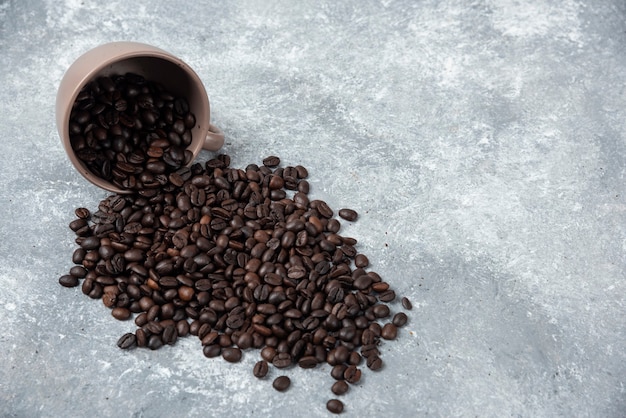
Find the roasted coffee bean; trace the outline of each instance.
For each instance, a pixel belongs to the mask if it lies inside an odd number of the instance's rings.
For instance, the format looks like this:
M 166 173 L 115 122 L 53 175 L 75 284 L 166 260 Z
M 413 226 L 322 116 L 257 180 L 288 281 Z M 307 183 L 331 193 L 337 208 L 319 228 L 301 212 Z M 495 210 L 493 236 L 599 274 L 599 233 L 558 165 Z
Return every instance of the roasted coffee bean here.
M 279 353 L 273 358 L 272 363 L 273 365 L 278 368 L 284 368 L 288 367 L 293 363 L 293 359 L 289 353 Z
M 379 298 L 380 301 L 385 302 L 390 302 L 394 300 L 396 296 L 394 291 L 390 289 L 388 289 L 380 294 L 378 298 Z
M 381 337 L 387 340 L 393 340 L 396 338 L 397 334 L 397 326 L 392 323 L 388 323 L 383 326 L 381 334 Z
M 351 209 L 343 208 L 345 209 L 341 209 L 338 211 L 338 215 L 342 218 L 348 221 L 354 221 L 356 220 L 358 216 L 357 212 Z
M 335 395 L 342 395 L 348 392 L 349 388 L 349 386 L 346 382 L 346 381 L 341 380 L 336 382 L 332 385 L 331 390 Z
M 75 232 L 88 225 L 87 221 L 83 218 L 80 218 L 73 221 L 69 224 L 70 229 Z
M 94 236 L 90 237 L 88 237 L 83 240 L 82 241 L 80 245 L 84 250 L 92 250 L 97 249 L 100 245 L 100 239 Z
M 120 338 L 117 343 L 117 346 L 122 349 L 128 349 L 133 347 L 136 346 L 136 338 L 135 334 L 131 333 L 127 333 L 120 337 Z
M 77 248 L 73 253 L 72 258 L 72 262 L 75 264 L 82 264 L 83 261 L 87 253 L 85 249 L 81 248 Z
M 290 386 L 291 385 L 291 381 L 289 377 L 287 376 L 278 376 L 273 382 L 272 386 L 278 391 L 283 392 L 287 390 Z
M 270 346 L 265 346 L 261 351 L 261 357 L 268 362 L 272 362 L 277 353 L 275 348 Z
M 248 332 L 243 332 L 245 333 L 240 334 L 236 342 L 237 346 L 241 349 L 244 350 L 249 348 L 253 346 L 254 342 L 254 338 L 252 334 Z
M 380 357 L 376 354 L 375 354 L 368 357 L 366 363 L 368 368 L 374 371 L 381 369 L 382 365 L 382 361 Z
M 269 367 L 267 361 L 263 360 L 259 360 L 255 365 L 253 371 L 254 376 L 258 378 L 262 378 L 266 376 L 269 370 Z
M 147 347 L 152 350 L 157 350 L 163 346 L 163 341 L 160 335 L 156 334 L 155 334 L 148 336 Z
M 187 336 L 190 332 L 190 328 L 189 324 L 186 319 L 181 319 L 176 322 L 176 327 L 177 333 L 179 337 L 183 337 Z
M 72 275 L 64 275 L 59 278 L 59 282 L 62 286 L 67 287 L 74 287 L 78 286 L 79 282 L 79 280 L 76 276 Z
M 375 305 L 372 309 L 374 314 L 376 318 L 385 318 L 389 316 L 390 314 L 390 310 L 388 306 L 387 305 L 377 304 L 379 305 Z
M 407 310 L 411 310 L 412 308 L 412 304 L 408 298 L 404 297 L 403 297 L 401 301 L 402 303 L 403 308 Z
M 380 353 L 378 349 L 376 348 L 376 344 L 366 344 L 368 345 L 363 345 L 361 348 L 361 352 L 362 356 L 368 359 L 372 356 L 379 355 Z
M 242 350 L 236 347 L 224 347 L 226 348 L 222 348 L 222 357 L 227 361 L 231 363 L 235 363 L 240 361 L 242 357 Z
M 402 312 L 400 312 L 395 314 L 392 320 L 393 325 L 397 327 L 401 327 L 405 325 L 407 323 L 408 319 L 407 315 Z
M 166 326 L 163 330 L 162 337 L 163 343 L 169 345 L 173 345 L 177 341 L 178 335 L 176 327 L 174 324 L 173 324 Z
M 336 364 L 331 370 L 331 376 L 336 380 L 343 380 L 344 378 L 344 374 L 348 367 L 344 364 Z
M 117 298 L 116 294 L 106 293 L 106 291 L 102 297 L 103 304 L 107 307 L 108 307 L 112 308 L 117 302 Z
M 350 365 L 345 369 L 344 374 L 344 378 L 346 382 L 353 384 L 357 383 L 360 380 L 361 376 L 361 370 L 359 369 L 354 365 Z
M 343 412 L 344 408 L 343 404 L 340 400 L 336 399 L 332 399 L 327 402 L 326 406 L 328 411 L 335 414 L 339 414 Z
M 371 276 L 367 275 L 369 274 L 365 274 L 360 276 L 353 281 L 353 285 L 356 289 L 363 290 L 367 289 L 371 284 L 372 282 Z M 380 305 L 383 306 L 385 305 Z
M 117 319 L 120 320 L 126 320 L 130 318 L 131 316 L 131 312 L 129 309 L 120 307 L 116 307 L 112 309 L 112 316 Z
M 203 347 L 203 353 L 206 357 L 211 358 L 212 358 L 216 357 L 220 355 L 222 350 L 221 346 L 217 344 L 210 344 L 212 345 L 207 345 Z
M 357 254 L 355 257 L 354 262 L 355 260 L 355 266 L 358 268 L 364 268 L 368 266 L 369 265 L 369 261 L 367 257 L 365 255 L 361 254 Z
M 75 214 L 77 217 L 78 218 L 83 219 L 87 219 L 89 218 L 91 214 L 89 210 L 86 208 L 81 207 L 76 209 L 75 210 Z
M 154 320 L 149 320 L 149 322 L 143 327 L 145 330 L 150 332 L 150 334 L 161 334 L 163 331 L 163 326 L 158 322 Z M 150 317 L 149 313 L 147 317 Z
M 148 334 L 142 329 L 140 328 L 135 331 L 136 341 L 137 347 L 146 347 L 148 342 Z
M 263 160 L 263 164 L 268 167 L 275 167 L 279 165 L 280 163 L 280 158 L 275 156 L 269 156 L 264 159 Z
M 320 215 L 324 217 L 325 218 L 329 219 L 333 216 L 333 212 L 326 202 L 317 200 L 317 207 L 316 207 Z M 331 224 L 337 224 L 336 228 L 329 228 L 330 233 L 331 232 L 338 232 L 339 228 L 339 223 L 335 220 L 331 220 L 335 222 L 329 222 L 329 226 Z
M 359 365 L 361 362 L 361 357 L 358 352 L 354 351 L 352 352 L 351 352 L 349 357 L 348 362 L 350 365 Z
M 318 362 L 315 356 L 303 356 L 298 362 L 298 366 L 302 368 L 308 369 L 309 368 L 313 368 L 317 366 Z

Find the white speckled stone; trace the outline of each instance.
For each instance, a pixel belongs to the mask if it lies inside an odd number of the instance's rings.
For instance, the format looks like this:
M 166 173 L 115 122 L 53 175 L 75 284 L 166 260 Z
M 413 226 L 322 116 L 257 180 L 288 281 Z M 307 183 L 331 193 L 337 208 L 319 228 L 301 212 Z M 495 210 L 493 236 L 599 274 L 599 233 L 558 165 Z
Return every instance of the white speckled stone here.
M 290 165 L 301 164 L 309 168 L 312 197 L 326 200 L 336 210 L 347 206 L 360 212 L 358 222 L 344 222 L 343 234 L 355 237 L 377 272 L 414 303 L 409 322 L 396 341 L 381 344 L 385 368 L 376 374 L 365 369 L 362 381 L 346 394 L 344 416 L 451 417 L 623 417 L 626 410 L 626 190 L 626 4 L 621 0 L 496 0 L 193 1 L 0 0 L 0 190 L 0 416 L 13 417 L 327 416 L 326 401 L 331 398 L 329 368 L 287 370 L 293 384 L 286 394 L 271 389 L 276 370 L 264 381 L 251 376 L 259 352 L 247 351 L 240 365 L 205 358 L 195 337 L 155 352 L 144 350 L 120 351 L 114 343 L 135 324 L 114 320 L 102 304 L 56 282 L 71 266 L 74 234 L 67 228 L 76 206 L 94 208 L 106 194 L 75 173 L 63 150 L 54 125 L 54 103 L 58 82 L 72 61 L 92 47 L 117 39 L 151 43 L 182 57 L 200 74 L 211 97 L 213 120 L 227 135 L 224 151 L 232 156 L 232 166 L 243 167 L 273 153 Z

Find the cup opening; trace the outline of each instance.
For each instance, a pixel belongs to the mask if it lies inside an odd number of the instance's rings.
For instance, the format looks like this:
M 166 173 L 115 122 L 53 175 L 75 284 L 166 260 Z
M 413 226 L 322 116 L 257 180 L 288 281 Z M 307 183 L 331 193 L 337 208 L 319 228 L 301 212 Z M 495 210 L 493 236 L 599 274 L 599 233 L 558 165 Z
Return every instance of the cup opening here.
M 193 154 L 192 162 L 202 148 L 205 140 L 206 133 L 209 129 L 210 112 L 208 98 L 205 90 L 201 81 L 195 72 L 183 62 L 169 56 L 150 56 L 143 55 L 127 57 L 108 63 L 96 69 L 85 77 L 81 84 L 77 86 L 71 99 L 70 109 L 76 100 L 81 90 L 90 83 L 103 76 L 122 75 L 129 73 L 134 73 L 142 76 L 148 80 L 162 84 L 166 90 L 175 96 L 185 98 L 188 102 L 190 111 L 195 115 L 196 121 L 195 127 L 191 128 L 192 140 L 191 144 L 187 147 Z M 68 140 L 66 146 L 71 161 L 81 174 L 91 182 L 102 188 L 118 193 L 128 193 L 133 192 L 118 187 L 94 173 L 75 155 Z M 68 129 L 71 110 L 70 110 L 65 118 L 65 133 Z

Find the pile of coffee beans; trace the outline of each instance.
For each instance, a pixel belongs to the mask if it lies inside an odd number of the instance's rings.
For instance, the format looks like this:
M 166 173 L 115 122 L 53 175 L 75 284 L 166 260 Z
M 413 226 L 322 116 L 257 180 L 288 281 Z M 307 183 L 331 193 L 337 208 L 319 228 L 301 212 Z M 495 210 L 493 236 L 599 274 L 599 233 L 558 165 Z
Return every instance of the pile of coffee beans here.
M 93 213 L 85 208 L 76 209 L 76 219 L 70 223 L 78 245 L 72 257 L 75 266 L 58 281 L 65 287 L 82 286 L 82 292 L 91 298 L 100 299 L 118 321 L 134 318 L 137 329 L 122 336 L 117 343 L 120 348 L 146 347 L 155 350 L 190 334 L 199 338 L 205 356 L 211 358 L 220 356 L 228 362 L 239 362 L 245 350 L 258 349 L 261 357 L 251 374 L 263 380 L 273 368 L 280 370 L 295 366 L 308 369 L 328 363 L 334 382 L 331 393 L 339 397 L 360 381 L 364 366 L 375 371 L 384 367 L 379 346 L 381 340 L 394 340 L 409 318 L 403 311 L 393 314 L 389 305 L 397 299 L 394 289 L 370 268 L 368 258 L 357 250 L 357 239 L 340 235 L 341 222 L 325 201 L 309 199 L 308 170 L 301 166 L 280 167 L 280 158 L 273 156 L 264 159 L 262 165 L 251 164 L 243 169 L 231 168 L 228 155 L 220 155 L 204 164 L 198 163 L 172 171 L 158 187 L 142 189 L 128 195 L 112 195 L 102 201 Z M 285 392 L 292 385 L 289 377 L 282 375 L 273 379 L 273 388 Z M 340 218 L 353 222 L 359 216 L 355 210 L 345 208 L 336 212 Z M 330 412 L 341 413 L 345 407 L 339 399 L 331 399 L 326 406 Z M 402 298 L 404 310 L 412 309 L 409 300 Z
M 80 92 L 71 110 L 69 125 L 70 144 L 76 155 L 94 175 L 106 180 L 123 189 L 136 190 L 159 188 L 167 184 L 167 175 L 190 162 L 193 155 L 187 148 L 192 142 L 191 130 L 197 122 L 186 99 L 172 95 L 160 84 L 133 73 L 122 75 L 102 76 L 87 84 Z

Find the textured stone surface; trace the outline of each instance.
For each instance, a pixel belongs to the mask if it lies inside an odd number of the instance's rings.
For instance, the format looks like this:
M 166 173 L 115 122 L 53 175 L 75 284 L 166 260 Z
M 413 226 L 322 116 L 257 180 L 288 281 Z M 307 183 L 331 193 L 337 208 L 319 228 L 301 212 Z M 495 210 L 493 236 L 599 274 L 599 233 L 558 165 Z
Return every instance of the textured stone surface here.
M 56 280 L 70 268 L 74 237 L 67 227 L 76 206 L 94 207 L 107 194 L 84 181 L 66 159 L 53 122 L 56 89 L 65 70 L 80 54 L 99 44 L 116 40 L 148 42 L 181 56 L 200 74 L 210 95 L 214 122 L 225 131 L 233 166 L 241 167 L 275 153 L 286 163 L 308 167 L 313 197 L 327 200 L 333 208 L 350 207 L 361 213 L 358 222 L 344 224 L 343 234 L 355 237 L 375 269 L 415 306 L 398 340 L 381 345 L 385 367 L 380 373 L 367 373 L 345 398 L 344 416 L 623 416 L 626 409 L 625 249 L 626 87 L 626 6 L 622 0 L 382 1 L 181 1 L 5 0 L 0 2 L 0 174 L 0 410 L 1 416 L 213 416 L 325 416 L 332 382 L 327 368 L 288 371 L 293 383 L 288 394 L 280 394 L 251 374 L 259 352 L 247 351 L 241 365 L 203 358 L 198 340 L 190 337 L 157 352 L 119 350 L 114 342 L 135 324 L 115 321 L 101 303 L 59 286 Z

